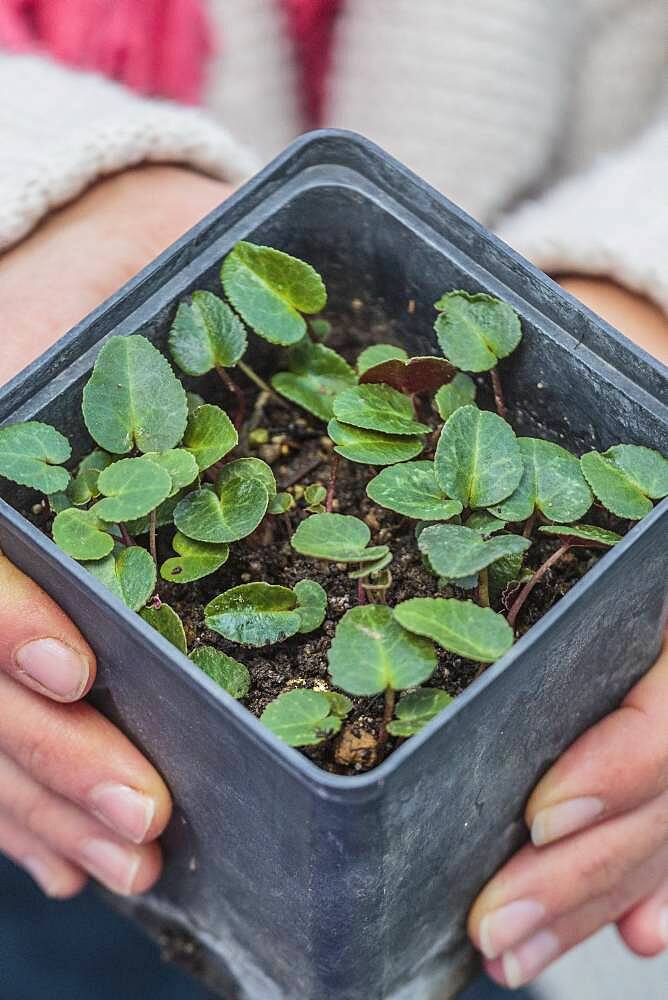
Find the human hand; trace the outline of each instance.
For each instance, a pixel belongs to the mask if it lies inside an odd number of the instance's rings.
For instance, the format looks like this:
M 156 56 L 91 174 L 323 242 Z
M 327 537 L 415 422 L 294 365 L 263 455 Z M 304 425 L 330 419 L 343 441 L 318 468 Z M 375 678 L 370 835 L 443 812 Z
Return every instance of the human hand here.
M 616 923 L 624 942 L 640 956 L 653 956 L 668 948 L 668 645 L 650 672 L 632 689 L 621 707 L 583 735 L 539 782 L 524 813 L 532 838 L 490 882 L 475 902 L 469 917 L 469 933 L 476 947 L 485 955 L 487 972 L 500 984 L 515 988 L 530 981 L 555 959 L 609 923 Z

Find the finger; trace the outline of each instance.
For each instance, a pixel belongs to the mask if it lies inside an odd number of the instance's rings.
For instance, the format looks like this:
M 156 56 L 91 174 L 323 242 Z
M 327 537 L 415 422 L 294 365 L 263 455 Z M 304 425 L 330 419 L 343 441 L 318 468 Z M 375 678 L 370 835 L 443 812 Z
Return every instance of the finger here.
M 528 845 L 517 853 L 484 889 L 476 901 L 469 917 L 469 931 L 473 941 L 488 959 L 494 959 L 536 932 L 552 924 L 563 915 L 609 894 L 632 872 L 644 871 L 649 860 L 668 844 L 668 792 L 661 797 L 629 813 L 603 823 L 568 839 L 540 849 Z
M 55 898 L 69 898 L 79 893 L 86 883 L 86 876 L 80 869 L 55 853 L 37 837 L 21 826 L 0 810 L 0 851 L 31 875 L 34 880 L 46 895 Z
M 617 924 L 620 935 L 628 947 L 639 956 L 652 957 L 668 949 L 668 876 L 650 896 L 641 901 L 618 920 Z
M 89 704 L 58 705 L 51 703 L 0 674 L 0 704 L 2 708 L 2 724 L 0 728 L 0 750 L 13 759 L 39 782 L 92 813 L 122 836 L 136 843 L 151 841 L 163 831 L 171 812 L 171 802 L 168 790 L 160 775 L 123 734 Z
M 85 695 L 92 685 L 95 677 L 95 658 L 93 652 L 78 630 L 64 613 L 46 593 L 8 561 L 0 551 L 0 671 L 5 671 L 23 684 L 56 701 L 65 702 L 75 701 Z
M 654 667 L 631 691 L 620 708 L 584 734 L 559 760 L 535 788 L 526 809 L 526 819 L 535 845 L 544 845 L 647 802 L 668 789 L 668 644 Z
M 4 755 L 0 755 L 0 811 L 46 844 L 53 851 L 91 874 L 110 890 L 123 895 L 143 892 L 157 880 L 161 868 L 161 855 L 158 845 L 137 846 L 124 842 L 110 834 L 104 826 L 88 814 L 42 786 Z

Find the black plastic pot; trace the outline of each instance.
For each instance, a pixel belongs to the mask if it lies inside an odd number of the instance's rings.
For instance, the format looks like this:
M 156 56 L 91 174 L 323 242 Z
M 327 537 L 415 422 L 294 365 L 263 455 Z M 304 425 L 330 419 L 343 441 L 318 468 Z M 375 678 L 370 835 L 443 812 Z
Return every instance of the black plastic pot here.
M 315 1000 L 419 1000 L 454 996 L 476 967 L 465 933 L 465 915 L 479 888 L 527 836 L 521 815 L 528 794 L 541 774 L 581 732 L 612 709 L 658 654 L 666 589 L 668 501 L 663 501 L 505 656 L 467 689 L 449 710 L 372 772 L 358 777 L 330 776 L 287 747 L 12 509 L 0 501 L 0 544 L 7 555 L 48 590 L 81 627 L 100 657 L 95 701 L 155 762 L 173 790 L 177 812 L 166 837 L 167 869 L 156 890 L 129 908 L 175 952 L 195 939 L 191 966 L 228 997 Z M 511 302 L 523 318 L 524 342 L 503 367 L 512 422 L 523 432 L 545 435 L 578 451 L 624 441 L 668 450 L 665 370 L 561 291 L 558 287 L 382 151 L 352 134 L 321 132 L 303 137 L 0 393 L 0 420 L 46 419 L 67 433 L 82 452 L 85 444 L 79 406 L 81 390 L 105 336 L 139 331 L 162 347 L 178 299 L 199 286 L 219 290 L 219 261 L 240 237 L 271 244 L 310 260 L 325 275 L 333 311 L 346 314 L 354 297 L 393 323 L 395 334 L 413 354 L 434 349 L 432 304 L 446 288 L 484 289 Z M 17 508 L 29 499 L 3 485 L 4 497 Z M 250 360 L 261 365 L 260 344 L 254 340 Z

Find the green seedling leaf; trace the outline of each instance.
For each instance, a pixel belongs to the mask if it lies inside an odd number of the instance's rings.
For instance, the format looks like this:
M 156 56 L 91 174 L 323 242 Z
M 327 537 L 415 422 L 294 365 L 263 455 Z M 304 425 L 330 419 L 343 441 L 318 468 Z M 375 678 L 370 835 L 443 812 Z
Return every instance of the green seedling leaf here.
M 74 506 L 66 492 L 59 491 L 59 492 L 48 495 L 48 505 L 52 513 L 56 514 Z
M 170 495 L 172 487 L 172 479 L 168 472 L 145 457 L 124 459 L 117 461 L 101 472 L 98 478 L 98 487 L 104 498 L 97 502 L 93 510 L 98 517 L 109 522 L 122 522 L 147 515 Z
M 206 626 L 231 641 L 255 647 L 261 647 L 285 640 L 302 629 L 302 614 L 297 608 L 299 599 L 294 591 L 286 587 L 259 582 L 237 586 L 214 598 L 205 608 Z
M 99 474 L 112 463 L 113 459 L 108 453 L 100 449 L 96 449 L 83 458 L 79 464 L 76 475 L 69 484 L 67 491 L 68 496 L 75 506 L 80 506 L 99 496 L 98 482 Z
M 82 565 L 133 611 L 137 611 L 145 605 L 154 591 L 156 582 L 156 567 L 151 555 L 144 549 L 137 546 L 123 547 L 116 545 L 113 552 L 105 558 L 94 562 L 84 562 Z
M 668 460 L 658 452 L 641 446 L 627 445 L 616 445 L 601 453 L 593 451 L 583 455 L 580 461 L 582 471 L 598 500 L 610 511 L 620 517 L 639 520 L 652 510 L 651 499 L 660 499 L 668 494 Z
M 277 495 L 277 486 L 273 471 L 269 465 L 261 459 L 253 457 L 237 459 L 224 465 L 219 474 L 216 485 L 216 490 L 220 493 L 221 489 L 234 478 L 245 480 L 253 479 L 263 484 L 270 499 Z
M 495 506 L 492 512 L 507 521 L 515 522 L 527 520 L 537 509 L 551 520 L 563 522 L 575 520 L 585 514 L 593 502 L 592 494 L 582 474 L 578 459 L 564 448 L 551 442 L 529 437 L 518 438 L 523 464 L 523 474 L 515 491 L 499 505 Z
M 248 536 L 258 527 L 267 512 L 269 497 L 264 483 L 252 478 L 242 479 L 234 477 L 223 485 L 218 495 L 210 489 L 204 488 L 187 495 L 178 504 L 174 512 L 174 523 L 182 534 L 197 541 L 219 544 L 227 544 Z
M 387 567 L 393 562 L 393 554 L 389 550 L 386 554 L 376 561 L 362 564 L 358 569 L 351 571 L 347 574 L 350 579 L 362 579 L 380 574 Z
M 172 484 L 169 497 L 173 497 L 181 490 L 192 483 L 198 477 L 199 469 L 193 453 L 179 447 L 163 453 L 147 453 L 143 458 L 165 470 L 170 476 Z
M 509 584 L 519 580 L 521 576 L 524 557 L 523 551 L 502 557 L 491 564 L 488 569 L 488 584 L 489 596 L 493 602 L 497 602 L 501 597 Z
M 307 338 L 288 352 L 288 371 L 279 372 L 272 377 L 271 384 L 275 391 L 324 421 L 329 420 L 333 414 L 332 403 L 335 396 L 348 387 L 355 385 L 357 380 L 355 373 L 348 363 L 334 351 L 321 344 L 314 344 Z
M 323 318 L 314 318 L 309 321 L 310 330 L 316 339 L 324 342 L 331 332 L 331 325 L 329 321 Z
M 197 409 L 206 403 L 203 397 L 197 393 L 188 390 L 187 395 L 188 418 Z
M 185 391 L 164 356 L 144 336 L 113 336 L 102 348 L 97 358 L 92 375 L 84 389 L 82 408 L 85 423 L 92 437 L 100 447 L 114 454 L 127 454 L 135 446 L 142 452 L 164 452 L 175 447 L 184 435 L 187 417 L 187 400 Z
M 470 376 L 462 372 L 458 372 L 449 384 L 441 386 L 433 399 L 441 419 L 445 421 L 458 409 L 464 406 L 474 404 L 476 396 L 476 384 Z
M 352 709 L 353 705 L 352 701 L 346 696 L 338 692 L 326 691 L 322 692 L 330 703 L 330 709 L 332 714 L 342 719 L 348 715 Z
M 559 536 L 568 539 L 572 539 L 588 543 L 596 547 L 600 546 L 609 547 L 622 540 L 622 536 L 614 532 L 591 525 L 581 524 L 565 525 L 554 524 L 539 527 L 539 531 L 546 534 Z
M 249 692 L 251 684 L 251 679 L 249 671 L 242 663 L 211 646 L 206 645 L 199 647 L 190 654 L 190 659 L 214 681 L 227 691 L 234 698 L 238 700 L 245 698 Z
M 329 670 L 333 684 L 354 695 L 374 695 L 389 689 L 400 690 L 418 685 L 430 677 L 437 665 L 436 651 L 432 643 L 405 630 L 394 617 L 391 609 L 384 605 L 365 605 L 352 608 L 340 619 L 328 654 Z
M 419 688 L 401 698 L 396 707 L 396 718 L 388 724 L 387 730 L 391 735 L 401 737 L 410 737 L 417 733 L 453 701 L 452 697 L 444 690 L 437 688 Z
M 327 426 L 327 433 L 336 445 L 334 450 L 344 458 L 358 463 L 383 466 L 395 464 L 414 458 L 421 453 L 424 447 L 424 438 L 387 434 L 377 431 L 362 429 L 331 419 Z
M 301 313 L 311 314 L 319 312 L 326 306 L 327 297 L 324 283 L 316 271 L 307 263 L 275 249 L 242 241 L 237 244 L 224 260 L 221 272 L 221 278 L 225 294 L 239 314 L 254 331 L 271 343 L 287 346 L 299 342 L 306 333 L 306 323 Z
M 319 744 L 339 731 L 342 723 L 340 717 L 332 713 L 332 706 L 326 693 L 303 689 L 299 689 L 283 693 L 266 707 L 260 719 L 273 733 L 290 746 L 296 747 Z
M 327 605 L 327 594 L 321 585 L 314 581 L 308 580 L 303 580 L 296 583 L 293 589 L 298 601 L 296 610 L 301 618 L 301 626 L 299 630 L 302 634 L 313 631 L 321 626 L 325 618 Z
M 187 641 L 183 625 L 179 616 L 168 604 L 161 603 L 159 607 L 145 607 L 140 612 L 141 617 L 182 653 L 187 654 Z
M 461 503 L 447 498 L 436 482 L 433 462 L 425 461 L 412 461 L 384 468 L 367 486 L 367 495 L 376 503 L 388 509 L 409 517 L 427 521 L 447 520 L 463 511 Z
M 504 617 L 487 608 L 481 607 L 471 601 L 442 598 L 413 598 L 399 604 L 394 610 L 395 617 L 402 626 L 415 634 L 428 637 L 447 650 L 474 661 L 483 662 L 494 662 L 508 651 L 513 643 L 513 632 Z
M 271 498 L 268 509 L 268 513 L 275 515 L 281 515 L 286 513 L 295 506 L 295 499 L 289 492 L 280 492 Z
M 179 555 L 165 561 L 160 570 L 160 575 L 164 580 L 179 584 L 189 583 L 205 577 L 218 570 L 227 560 L 230 551 L 226 544 L 212 544 L 193 540 L 177 531 L 172 541 L 172 547 Z
M 320 508 L 326 499 L 327 492 L 326 488 L 320 484 L 313 484 L 306 487 L 304 493 L 304 500 L 309 508 Z M 321 512 L 323 511 L 317 510 L 313 512 Z
M 27 486 L 46 494 L 50 494 L 66 490 L 70 479 L 69 471 L 58 466 L 69 459 L 71 450 L 68 440 L 54 428 L 49 425 L 35 421 L 29 421 L 0 428 L 0 477 L 8 479 L 20 485 Z
M 172 357 L 180 369 L 191 376 L 202 376 L 217 367 L 232 367 L 242 358 L 247 345 L 246 332 L 242 323 L 230 307 L 217 296 L 208 291 L 195 291 L 190 304 L 180 303 L 169 334 L 168 343 Z
M 304 555 L 336 562 L 374 562 L 385 556 L 390 551 L 386 545 L 367 547 L 371 537 L 370 531 L 365 522 L 353 516 L 330 513 L 312 514 L 300 524 L 291 539 L 291 544 L 294 549 Z
M 169 497 L 158 506 L 155 511 L 157 528 L 163 527 L 172 524 L 174 511 L 181 498 L 181 494 L 177 493 L 175 496 Z M 150 518 L 147 516 L 126 521 L 125 524 L 126 529 L 133 538 L 148 533 L 150 526 Z
M 367 347 L 359 354 L 356 365 L 358 374 L 361 376 L 368 370 L 390 360 L 408 361 L 408 354 L 404 349 L 388 344 L 378 344 Z
M 434 462 L 437 483 L 447 495 L 457 500 L 465 507 L 476 508 L 489 507 L 502 501 L 516 489 L 522 476 L 523 466 L 519 445 L 511 426 L 498 415 L 471 405 L 458 408 L 444 425 L 437 447 Z
M 465 526 L 474 530 L 485 536 L 491 535 L 503 529 L 507 522 L 499 518 L 485 510 L 477 510 L 472 512 L 466 521 Z
M 499 559 L 512 554 L 525 552 L 530 546 L 530 540 L 514 534 L 498 534 L 486 540 L 478 531 L 463 526 L 453 525 L 437 525 L 425 528 L 420 535 L 418 546 L 421 552 L 425 554 L 432 568 L 437 575 L 451 579 L 455 579 L 477 573 Z
M 420 392 L 433 392 L 451 380 L 455 374 L 455 369 L 444 358 L 428 356 L 418 356 L 406 360 L 394 359 L 386 360 L 367 369 L 360 377 L 360 384 L 383 383 L 404 394 L 411 395 Z
M 355 427 L 390 434 L 412 436 L 429 432 L 430 428 L 414 419 L 411 401 L 402 393 L 384 384 L 354 386 L 343 391 L 334 398 L 333 405 L 334 416 L 339 421 Z
M 227 414 L 220 407 L 210 404 L 205 404 L 194 411 L 189 418 L 182 446 L 193 455 L 200 470 L 207 470 L 238 444 L 238 434 Z
M 57 545 L 70 556 L 78 560 L 95 560 L 104 558 L 113 550 L 114 540 L 110 533 L 111 525 L 104 522 L 92 511 L 71 507 L 58 514 L 53 521 L 52 536 Z
M 444 355 L 455 367 L 464 371 L 475 372 L 485 371 L 495 367 L 499 359 L 506 357 L 519 345 L 522 334 L 519 317 L 512 307 L 498 299 L 483 293 L 471 294 L 464 291 L 453 291 L 442 296 L 435 305 L 439 315 L 434 325 L 439 343 Z

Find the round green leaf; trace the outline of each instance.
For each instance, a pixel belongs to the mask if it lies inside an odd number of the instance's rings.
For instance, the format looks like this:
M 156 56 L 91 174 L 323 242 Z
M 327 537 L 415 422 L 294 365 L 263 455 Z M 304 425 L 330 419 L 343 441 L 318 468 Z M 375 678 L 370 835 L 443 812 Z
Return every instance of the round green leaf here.
M 177 531 L 172 541 L 172 547 L 179 555 L 165 561 L 160 570 L 160 575 L 164 580 L 179 584 L 189 583 L 205 577 L 218 570 L 227 560 L 229 553 L 229 547 L 225 544 L 212 544 L 193 540 Z
M 404 349 L 388 344 L 376 344 L 366 348 L 359 354 L 356 365 L 358 373 L 361 376 L 369 369 L 390 360 L 395 359 L 402 361 L 408 361 L 408 354 Z
M 457 501 L 448 499 L 438 485 L 436 481 L 433 462 L 425 461 L 412 461 L 385 468 L 367 484 L 366 494 L 375 502 L 388 509 L 409 517 L 427 521 L 446 520 L 462 512 L 462 505 Z
M 333 684 L 352 694 L 359 695 L 375 695 L 389 688 L 396 690 L 413 687 L 428 679 L 436 668 L 437 658 L 433 644 L 406 631 L 395 619 L 391 609 L 384 605 L 364 605 L 350 609 L 339 622 L 328 655 L 330 674 Z
M 342 719 L 348 715 L 352 709 L 353 705 L 352 701 L 346 696 L 338 692 L 329 691 L 322 692 L 329 701 L 332 714 Z
M 192 376 L 204 375 L 216 367 L 233 367 L 244 354 L 247 344 L 246 332 L 242 323 L 229 306 L 210 291 L 197 291 L 192 294 L 191 304 L 180 303 L 170 331 L 168 342 L 172 357 L 181 370 Z
M 84 562 L 83 566 L 115 595 L 135 612 L 144 606 L 155 589 L 156 579 L 156 567 L 151 555 L 144 549 L 138 546 L 121 547 L 117 545 L 112 553 L 105 558 L 94 562 Z
M 281 515 L 286 513 L 295 506 L 295 499 L 289 492 L 280 492 L 271 498 L 268 509 L 268 513 L 275 515 Z
M 506 556 L 526 551 L 530 546 L 530 540 L 514 534 L 498 534 L 486 540 L 478 531 L 467 527 L 455 525 L 438 525 L 425 528 L 421 533 L 418 542 L 419 550 L 425 554 L 435 573 L 440 576 L 455 579 L 477 573 L 497 560 Z
M 193 455 L 200 470 L 207 470 L 238 444 L 238 434 L 227 414 L 220 407 L 210 404 L 206 404 L 196 409 L 190 416 L 181 446 Z
M 27 486 L 46 494 L 61 492 L 67 488 L 70 479 L 69 472 L 58 466 L 69 459 L 71 450 L 68 440 L 54 428 L 49 425 L 35 421 L 29 421 L 0 428 L 0 476 L 10 480 L 20 485 Z
M 585 514 L 593 502 L 592 494 L 582 474 L 578 459 L 564 448 L 551 442 L 535 438 L 524 437 L 518 438 L 523 464 L 523 474 L 515 491 L 504 501 L 493 509 L 493 513 L 507 521 L 515 522 L 527 520 L 537 509 L 551 520 L 565 522 L 575 520 Z
M 266 514 L 269 499 L 266 487 L 258 479 L 241 479 L 234 477 L 222 486 L 219 496 L 207 487 L 189 494 L 180 501 L 174 512 L 174 522 L 178 530 L 187 537 L 199 541 L 219 544 L 236 541 L 249 535 L 257 528 Z
M 395 617 L 402 626 L 417 635 L 429 637 L 445 649 L 466 658 L 480 662 L 492 662 L 504 655 L 513 645 L 513 632 L 504 617 L 487 608 L 481 607 L 471 601 L 440 598 L 413 598 L 399 604 L 394 610 Z
M 518 485 L 524 470 L 519 446 L 511 426 L 496 414 L 471 405 L 458 408 L 446 422 L 441 433 L 434 460 L 436 479 L 443 491 L 466 507 L 476 508 L 489 507 L 500 502 L 512 493 Z
M 326 488 L 320 484 L 316 483 L 306 487 L 304 491 L 304 500 L 308 506 L 316 506 L 320 505 L 325 501 L 327 492 Z
M 97 358 L 93 372 L 83 392 L 82 410 L 86 426 L 98 445 L 113 454 L 127 454 L 135 445 L 141 452 L 163 452 L 175 447 L 183 436 L 187 418 L 187 401 L 185 391 L 164 356 L 143 336 L 114 336 L 104 344 Z
M 396 718 L 389 723 L 387 727 L 388 732 L 393 736 L 406 737 L 414 735 L 443 710 L 449 706 L 454 699 L 444 690 L 437 688 L 419 688 L 401 698 L 396 707 Z
M 301 313 L 313 314 L 322 310 L 327 300 L 325 287 L 321 278 L 310 265 L 279 250 L 242 241 L 237 244 L 224 260 L 221 272 L 221 279 L 226 296 L 248 325 L 269 342 L 286 346 L 298 342 L 306 333 L 306 324 Z
M 58 513 L 52 525 L 52 536 L 58 546 L 75 559 L 82 560 L 95 560 L 104 558 L 113 550 L 114 541 L 109 532 L 111 525 L 104 523 L 94 512 L 73 507 Z
M 371 537 L 370 531 L 365 522 L 353 516 L 333 513 L 321 513 L 311 515 L 301 522 L 291 539 L 291 544 L 294 549 L 302 554 L 336 562 L 372 562 L 380 559 L 390 551 L 387 546 L 379 546 L 367 547 Z
M 354 371 L 346 361 L 334 351 L 324 345 L 312 343 L 307 337 L 288 352 L 288 371 L 277 372 L 270 381 L 274 390 L 325 422 L 333 416 L 332 402 L 335 396 L 348 387 L 355 385 L 357 380 Z
M 100 472 L 109 466 L 113 460 L 108 453 L 100 449 L 96 449 L 83 458 L 78 466 L 77 473 L 68 486 L 67 493 L 72 502 L 76 506 L 80 506 L 99 496 L 98 480 Z
M 597 498 L 610 511 L 620 517 L 639 520 L 652 510 L 651 499 L 658 499 L 668 494 L 668 461 L 658 452 L 641 446 L 617 445 L 602 453 L 592 451 L 582 456 L 580 463 L 582 471 Z
M 403 394 L 410 395 L 421 392 L 433 392 L 453 378 L 455 371 L 451 364 L 442 357 L 418 356 L 406 360 L 390 359 L 370 367 L 360 375 L 360 384 L 384 384 Z
M 263 484 L 270 498 L 276 497 L 277 491 L 276 481 L 272 469 L 266 462 L 254 457 L 237 459 L 224 465 L 221 470 L 217 479 L 216 488 L 218 492 L 234 478 L 245 479 L 255 479 Z
M 564 525 L 555 524 L 542 526 L 539 529 L 542 533 L 580 540 L 596 546 L 611 546 L 622 540 L 622 536 L 614 532 L 591 525 L 582 524 Z
M 213 680 L 223 688 L 235 699 L 243 699 L 249 694 L 251 679 L 248 669 L 242 663 L 211 646 L 206 645 L 199 647 L 190 654 L 190 659 L 194 662 Z
M 442 296 L 435 306 L 439 314 L 434 326 L 441 349 L 444 355 L 455 367 L 464 371 L 477 372 L 488 370 L 496 366 L 498 360 L 507 356 L 519 345 L 522 334 L 519 317 L 512 307 L 498 299 L 483 293 L 471 294 L 464 291 L 453 291 Z
M 413 436 L 429 432 L 429 427 L 415 420 L 411 400 L 402 393 L 385 384 L 356 385 L 341 392 L 334 398 L 333 405 L 334 416 L 339 421 L 358 428 L 379 431 L 383 433 Z
M 300 633 L 306 633 L 313 631 L 321 626 L 325 618 L 327 606 L 327 594 L 321 585 L 311 580 L 303 580 L 294 585 L 293 590 L 298 602 L 296 610 L 301 620 Z
M 98 487 L 104 498 L 97 502 L 93 510 L 98 517 L 110 522 L 122 522 L 147 515 L 168 497 L 172 488 L 172 479 L 168 472 L 144 457 L 123 459 L 115 462 L 101 472 L 98 478 Z
M 486 510 L 477 510 L 472 512 L 466 521 L 465 526 L 479 532 L 481 534 L 487 536 L 495 533 L 503 529 L 506 525 L 506 521 L 497 517 Z
M 302 617 L 297 608 L 298 598 L 290 588 L 259 582 L 237 586 L 214 598 L 205 608 L 205 619 L 207 627 L 217 632 L 231 641 L 255 647 L 259 647 L 282 641 L 299 632 L 302 627 Z
M 187 641 L 183 625 L 179 616 L 168 604 L 161 603 L 159 607 L 145 607 L 140 612 L 141 617 L 182 653 L 187 654 Z
M 260 719 L 276 736 L 292 747 L 314 745 L 322 742 L 339 731 L 341 727 L 341 719 L 336 715 L 331 713 L 331 705 L 326 693 L 303 689 L 298 689 L 281 694 L 266 707 Z
M 458 409 L 464 406 L 474 404 L 476 396 L 476 384 L 470 376 L 462 372 L 458 372 L 450 383 L 442 386 L 435 395 L 434 400 L 439 416 L 445 421 Z
M 147 453 L 143 458 L 168 472 L 172 482 L 170 497 L 175 496 L 180 490 L 189 485 L 198 477 L 199 469 L 196 461 L 192 453 L 179 447 L 163 453 Z
M 424 438 L 387 434 L 377 431 L 362 429 L 331 419 L 327 426 L 327 433 L 336 445 L 335 451 L 348 460 L 371 465 L 389 465 L 415 458 L 424 449 Z

